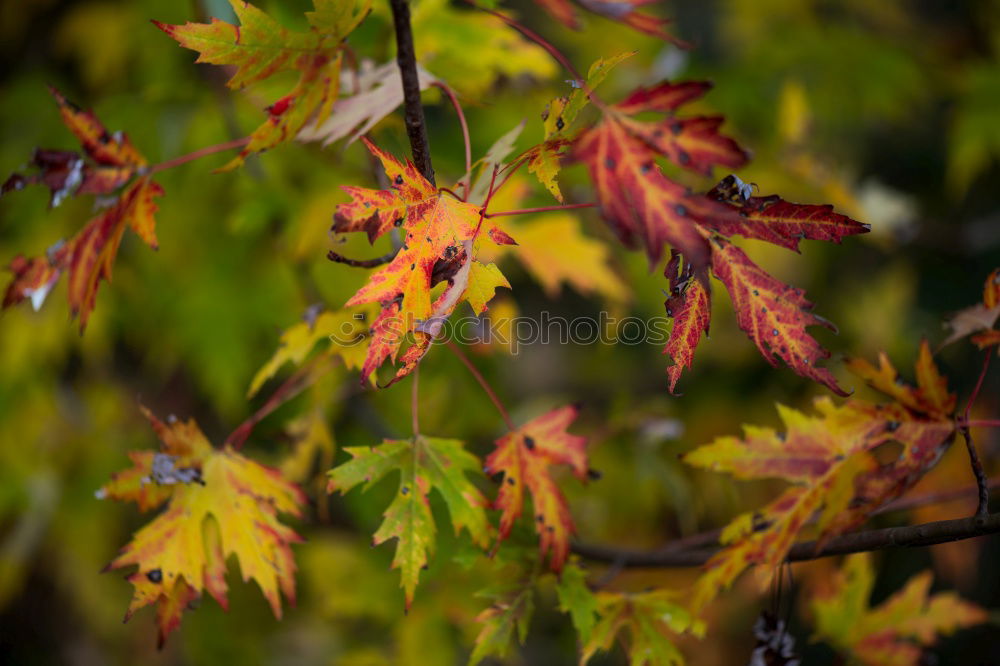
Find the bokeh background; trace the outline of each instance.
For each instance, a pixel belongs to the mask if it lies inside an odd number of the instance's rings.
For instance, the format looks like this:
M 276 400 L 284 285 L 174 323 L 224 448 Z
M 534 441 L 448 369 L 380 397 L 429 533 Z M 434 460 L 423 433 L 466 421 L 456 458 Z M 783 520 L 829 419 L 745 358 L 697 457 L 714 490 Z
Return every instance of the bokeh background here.
M 157 653 L 152 610 L 120 623 L 133 589 L 119 574 L 98 573 L 148 516 L 93 496 L 110 474 L 127 465 L 126 451 L 157 445 L 137 406 L 196 419 L 217 443 L 264 401 L 245 398 L 250 379 L 276 348 L 280 333 L 316 303 L 338 309 L 365 279 L 366 272 L 326 261 L 331 216 L 344 184 L 376 185 L 362 146 L 285 144 L 231 174 L 211 174 L 227 157 L 215 156 L 163 173 L 157 253 L 126 235 L 111 284 L 102 287 L 85 336 L 69 321 L 62 284 L 37 313 L 25 304 L 0 315 L 0 662 L 16 664 L 453 664 L 467 660 L 488 565 L 457 566 L 450 530 L 439 520 L 441 544 L 407 617 L 389 547 L 368 548 L 393 484 L 328 499 L 317 475 L 345 455 L 310 427 L 340 445 L 366 445 L 409 433 L 408 384 L 381 392 L 359 392 L 356 375 L 339 371 L 259 424 L 247 447 L 250 456 L 283 467 L 307 487 L 313 502 L 298 528 L 309 540 L 297 548 L 299 603 L 277 623 L 258 592 L 231 569 L 232 601 L 228 614 L 207 599 Z M 796 202 L 826 202 L 872 226 L 872 233 L 835 246 L 806 242 L 801 254 L 748 243 L 751 256 L 783 280 L 802 287 L 840 334 L 815 333 L 837 355 L 872 356 L 885 349 L 900 368 L 911 368 L 921 337 L 940 343 L 947 314 L 979 301 L 983 279 L 1000 261 L 1000 1 L 671 0 L 650 9 L 676 19 L 673 31 L 698 46 L 688 53 L 588 14 L 581 34 L 561 27 L 525 0 L 508 5 L 584 70 L 596 58 L 636 49 L 601 88 L 607 100 L 664 78 L 708 77 L 717 87 L 696 109 L 726 114 L 728 132 L 754 153 L 740 178 Z M 784 369 L 771 369 L 737 328 L 720 288 L 710 334 L 675 398 L 666 393 L 665 360 L 657 346 L 530 345 L 512 357 L 498 344 L 469 350 L 519 422 L 557 404 L 582 400 L 584 413 L 574 431 L 589 437 L 592 464 L 604 477 L 586 487 L 564 478 L 581 539 L 639 548 L 720 525 L 740 511 L 766 503 L 782 484 L 743 484 L 683 467 L 676 455 L 749 422 L 776 425 L 775 401 L 802 408 L 825 390 Z M 224 1 L 2 0 L 0 18 L 0 176 L 22 167 L 35 147 L 76 148 L 45 88 L 53 84 L 131 139 L 154 163 L 246 134 L 261 121 L 261 108 L 284 92 L 279 84 L 228 92 L 224 73 L 202 65 L 150 23 L 233 17 Z M 460 93 L 471 128 L 474 158 L 525 118 L 519 150 L 542 138 L 539 115 L 550 98 L 569 91 L 565 75 L 539 50 L 485 16 L 440 0 L 418 0 L 414 10 L 418 52 L 426 67 Z M 611 279 L 550 286 L 510 255 L 502 261 L 514 289 L 492 308 L 504 314 L 662 317 L 664 279 L 641 255 L 623 250 L 592 210 L 556 217 L 604 245 Z M 932 548 L 879 554 L 876 602 L 923 568 L 934 567 L 937 584 L 993 609 L 1000 605 L 1000 538 L 985 538 Z M 492 406 L 453 356 L 436 348 L 421 370 L 421 427 L 428 434 L 462 438 L 482 456 L 503 427 Z M 80 197 L 50 211 L 44 189 L 29 189 L 0 198 L 0 261 L 39 253 L 89 220 L 94 202 Z M 744 664 L 753 645 L 752 620 L 770 602 L 746 582 L 713 608 L 710 640 L 682 642 L 691 664 Z M 544 585 L 527 644 L 509 660 L 513 664 L 575 664 L 575 636 Z M 452 109 L 433 91 L 425 94 L 435 166 L 441 182 L 462 176 L 462 140 Z M 997 625 L 986 625 L 942 642 L 929 663 L 1000 663 Z M 387 5 L 377 0 L 374 14 L 349 40 L 359 58 L 384 63 L 393 57 Z M 806 599 L 796 593 L 783 599 L 806 664 L 839 663 L 829 647 L 811 643 Z M 975 381 L 981 356 L 967 343 L 943 349 L 939 363 L 964 400 Z M 944 490 L 972 484 L 963 448 L 955 446 L 914 492 Z M 624 589 L 690 583 L 695 571 L 624 572 L 611 583 Z M 972 500 L 876 518 L 879 526 L 968 515 Z M 511 184 L 510 207 L 552 205 L 551 197 L 527 176 Z M 397 155 L 408 151 L 400 114 L 378 125 L 375 140 Z M 288 26 L 302 26 L 307 1 L 257 2 Z M 973 415 L 998 419 L 1000 379 L 990 376 Z M 572 201 L 592 201 L 581 167 L 564 170 L 563 188 Z M 799 591 L 829 574 L 836 561 L 794 567 Z M 982 431 L 977 438 L 989 469 L 998 469 L 998 436 Z M 351 256 L 375 256 L 386 250 L 353 238 L 342 249 Z M 844 385 L 869 394 L 833 362 Z M 709 188 L 714 182 L 682 174 L 693 187 Z M 593 663 L 625 663 L 619 651 Z

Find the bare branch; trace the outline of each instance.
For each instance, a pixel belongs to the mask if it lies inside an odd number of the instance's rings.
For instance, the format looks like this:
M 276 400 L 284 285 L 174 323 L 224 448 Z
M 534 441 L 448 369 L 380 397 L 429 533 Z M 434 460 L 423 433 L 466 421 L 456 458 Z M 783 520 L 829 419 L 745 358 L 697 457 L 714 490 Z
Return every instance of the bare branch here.
M 816 541 L 800 542 L 791 548 L 788 561 L 802 561 L 837 555 L 899 547 L 920 547 L 973 538 L 1000 532 L 1000 513 L 960 519 L 933 522 L 916 525 L 872 530 L 843 535 L 830 539 L 820 549 Z M 720 547 L 645 551 L 636 551 L 598 545 L 576 543 L 571 546 L 571 551 L 589 560 L 612 563 L 617 566 L 653 568 L 660 567 L 683 567 L 700 566 L 719 551 Z
M 410 12 L 407 0 L 389 0 L 393 16 L 397 48 L 397 61 L 400 71 L 404 96 L 405 122 L 413 156 L 413 161 L 423 176 L 433 185 L 435 181 L 424 114 L 420 96 L 420 85 L 417 72 L 415 51 L 410 19 Z

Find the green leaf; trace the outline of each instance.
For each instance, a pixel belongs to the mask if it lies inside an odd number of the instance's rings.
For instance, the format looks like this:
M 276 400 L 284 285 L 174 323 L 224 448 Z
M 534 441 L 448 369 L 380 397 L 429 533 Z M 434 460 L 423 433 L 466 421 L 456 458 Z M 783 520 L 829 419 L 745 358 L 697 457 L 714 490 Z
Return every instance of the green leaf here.
M 560 610 L 570 614 L 573 624 L 581 640 L 585 641 L 590 635 L 595 623 L 598 610 L 597 598 L 587 585 L 584 570 L 575 563 L 569 563 L 564 567 L 556 586 L 560 606 Z
M 392 566 L 400 570 L 407 608 L 411 604 L 421 571 L 434 551 L 436 527 L 430 507 L 428 494 L 435 488 L 447 504 L 456 535 L 464 528 L 478 546 L 485 548 L 492 539 L 490 526 L 485 513 L 486 499 L 464 474 L 481 470 L 480 459 L 464 450 L 462 441 L 419 436 L 411 440 L 387 440 L 377 447 L 349 447 L 345 449 L 353 459 L 329 472 L 328 493 L 337 490 L 344 493 L 364 482 L 366 489 L 394 470 L 400 471 L 400 486 L 392 502 L 385 512 L 383 521 L 373 537 L 375 546 L 396 537 L 397 547 Z
M 672 635 L 687 631 L 700 635 L 703 629 L 700 623 L 693 622 L 689 612 L 674 602 L 675 593 L 662 589 L 636 594 L 616 592 L 601 592 L 596 595 L 600 619 L 585 640 L 580 662 L 585 665 L 597 651 L 609 651 L 618 633 L 626 632 L 627 638 L 623 637 L 629 659 L 630 666 L 672 666 L 684 664 L 683 657 L 671 640 Z
M 507 581 L 497 583 L 479 592 L 477 596 L 493 599 L 492 604 L 477 616 L 476 621 L 482 625 L 469 661 L 469 666 L 474 666 L 488 656 L 503 658 L 509 654 L 516 633 L 518 643 L 523 644 L 526 638 L 534 608 L 534 590 L 535 576 L 527 570 L 521 569 L 519 575 L 500 576 Z

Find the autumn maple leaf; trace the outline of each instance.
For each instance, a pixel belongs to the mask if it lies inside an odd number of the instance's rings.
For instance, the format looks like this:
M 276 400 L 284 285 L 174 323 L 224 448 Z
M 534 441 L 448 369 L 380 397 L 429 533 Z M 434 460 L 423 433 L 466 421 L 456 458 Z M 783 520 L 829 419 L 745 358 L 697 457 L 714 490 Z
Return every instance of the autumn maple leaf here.
M 64 271 L 69 273 L 68 300 L 72 316 L 79 316 L 81 332 L 85 329 L 95 302 L 100 279 L 111 281 L 113 266 L 124 231 L 128 226 L 152 248 L 157 249 L 154 215 L 157 209 L 154 198 L 163 195 L 163 188 L 144 173 L 147 162 L 123 133 L 109 133 L 92 112 L 83 110 L 68 101 L 56 89 L 50 89 L 58 104 L 63 121 L 81 143 L 85 156 L 65 151 L 36 151 L 33 164 L 43 170 L 39 174 L 27 177 L 16 173 L 3 186 L 4 192 L 34 183 L 45 184 L 52 192 L 52 205 L 58 205 L 65 196 L 83 194 L 109 194 L 136 177 L 111 205 L 92 219 L 71 240 L 54 244 L 44 256 L 29 258 L 18 255 L 9 266 L 13 277 L 4 294 L 3 309 L 29 299 L 34 309 L 38 310 Z
M 292 31 L 285 28 L 264 12 L 245 1 L 229 0 L 240 25 L 234 25 L 213 17 L 210 24 L 188 23 L 182 26 L 153 22 L 183 47 L 199 52 L 198 62 L 233 66 L 237 69 L 227 83 L 230 89 L 239 89 L 286 71 L 298 72 L 299 78 L 292 90 L 267 108 L 268 118 L 251 135 L 248 143 L 235 158 L 219 170 L 224 171 L 239 167 L 250 153 L 263 151 L 295 137 L 308 121 L 320 126 L 328 118 L 339 93 L 343 41 L 369 13 L 371 3 L 365 3 L 356 14 L 353 3 L 334 0 L 314 0 L 314 10 L 305 14 L 310 28 L 306 31 Z
M 385 512 L 383 521 L 373 538 L 373 544 L 378 545 L 390 539 L 398 539 L 392 567 L 400 569 L 407 609 L 411 604 L 421 571 L 434 551 L 436 526 L 430 507 L 429 496 L 431 490 L 436 489 L 447 505 L 456 534 L 465 528 L 476 545 L 486 548 L 491 537 L 491 529 L 485 513 L 486 499 L 466 477 L 467 473 L 480 471 L 479 459 L 466 451 L 461 441 L 418 436 L 411 440 L 387 440 L 377 447 L 348 447 L 344 449 L 353 459 L 329 471 L 328 492 L 338 491 L 345 493 L 364 482 L 367 489 L 394 470 L 400 473 L 399 491 Z
M 608 106 L 593 98 L 602 111 L 601 121 L 575 135 L 569 128 L 610 69 L 632 54 L 625 53 L 593 63 L 585 87 L 551 101 L 543 117 L 545 140 L 519 157 L 560 202 L 563 198 L 555 180 L 565 156 L 586 164 L 594 185 L 601 214 L 628 248 L 645 248 L 651 264 L 657 263 L 668 244 L 674 253 L 665 273 L 671 290 L 665 308 L 675 324 L 665 350 L 673 362 L 668 371 L 670 391 L 674 392 L 682 371 L 692 366 L 695 349 L 709 328 L 711 297 L 708 275 L 712 274 L 726 285 L 737 313 L 737 323 L 773 366 L 779 357 L 800 375 L 824 384 L 838 394 L 845 395 L 829 371 L 817 365 L 831 355 L 805 330 L 810 326 L 834 326 L 811 312 L 812 305 L 800 291 L 782 283 L 758 267 L 727 237 L 740 236 L 770 242 L 795 251 L 801 238 L 839 242 L 844 236 L 868 232 L 868 227 L 833 211 L 831 206 L 790 203 L 775 196 L 752 197 L 752 188 L 730 175 L 707 193 L 701 194 L 665 175 L 656 160 L 662 156 L 681 168 L 709 176 L 714 166 L 739 167 L 747 161 L 747 154 L 734 140 L 719 133 L 722 116 L 677 117 L 676 110 L 705 94 L 712 86 L 704 81 L 666 82 L 650 88 L 637 88 L 620 103 Z M 652 113 L 664 114 L 658 121 L 638 118 Z
M 501 485 L 493 507 L 501 510 L 499 535 L 502 540 L 509 535 L 515 520 L 524 512 L 525 488 L 531 495 L 535 513 L 534 526 L 540 538 L 539 545 L 542 555 L 550 553 L 552 569 L 561 570 L 569 552 L 569 539 L 574 530 L 572 519 L 566 500 L 551 475 L 550 466 L 560 464 L 568 465 L 579 480 L 587 479 L 588 468 L 584 437 L 570 435 L 566 430 L 578 414 L 578 406 L 566 406 L 546 413 L 505 435 L 496 441 L 496 448 L 485 461 L 484 469 L 487 474 L 503 474 Z
M 849 556 L 832 581 L 814 594 L 811 605 L 816 627 L 814 638 L 823 640 L 850 654 L 857 662 L 866 666 L 917 666 L 924 647 L 932 645 L 938 637 L 987 621 L 988 613 L 977 605 L 964 601 L 951 591 L 929 595 L 933 579 L 931 570 L 925 571 L 910 579 L 905 586 L 877 607 L 871 609 L 868 604 L 875 582 L 870 553 L 858 553 Z
M 664 83 L 652 89 L 638 88 L 621 103 L 607 108 L 600 122 L 583 133 L 575 143 L 572 155 L 587 166 L 604 217 L 627 247 L 645 247 L 652 264 L 658 261 L 667 243 L 679 251 L 695 266 L 696 274 L 708 265 L 710 250 L 705 229 L 711 229 L 711 219 L 737 215 L 723 205 L 704 195 L 694 193 L 664 175 L 655 160 L 656 155 L 665 156 L 684 168 L 707 174 L 714 164 L 735 168 L 746 163 L 747 155 L 733 140 L 718 133 L 721 117 L 674 118 L 672 113 L 683 104 L 704 94 L 710 87 L 707 83 L 687 82 L 678 84 Z M 654 122 L 636 120 L 631 116 L 645 112 L 672 114 L 662 120 Z
M 376 271 L 364 286 L 347 301 L 347 306 L 378 302 L 384 309 L 371 327 L 371 341 L 362 371 L 362 383 L 388 358 L 395 359 L 407 334 L 413 332 L 417 340 L 407 352 L 393 382 L 409 374 L 426 351 L 440 323 L 464 297 L 479 314 L 498 286 L 510 286 L 495 266 L 477 265 L 472 256 L 473 243 L 482 221 L 481 207 L 457 199 L 435 188 L 411 162 L 402 163 L 362 137 L 368 149 L 380 160 L 391 185 L 389 190 L 374 190 L 351 186 L 343 186 L 353 201 L 337 206 L 333 231 L 338 232 L 365 232 L 371 242 L 397 227 L 405 234 L 402 247 L 388 265 Z M 435 283 L 449 281 L 449 287 L 432 305 L 430 292 Z M 492 235 L 494 242 L 505 243 L 506 239 Z
M 813 518 L 819 543 L 859 525 L 874 511 L 909 488 L 935 464 L 954 436 L 954 397 L 936 368 L 925 340 L 917 362 L 917 386 L 905 384 L 883 354 L 877 369 L 866 361 L 852 360 L 847 367 L 894 401 L 881 406 L 853 399 L 838 407 L 827 397 L 818 398 L 814 404 L 819 416 L 809 416 L 791 408 L 777 406 L 786 431 L 780 434 L 770 428 L 746 426 L 744 438 L 722 437 L 683 456 L 686 463 L 699 467 L 726 472 L 740 479 L 778 478 L 793 484 L 775 500 L 759 511 L 742 514 L 726 527 L 720 539 L 726 547 L 710 559 L 696 585 L 694 606 L 699 609 L 750 565 L 760 565 L 765 579 L 781 565 L 796 538 Z M 872 452 L 889 441 L 903 445 L 897 460 L 881 465 Z
M 255 579 L 277 618 L 282 617 L 281 593 L 294 605 L 295 597 L 295 564 L 289 544 L 302 541 L 295 532 L 277 520 L 278 512 L 299 516 L 306 497 L 295 485 L 284 480 L 278 471 L 253 462 L 230 448 L 214 449 L 193 420 L 163 423 L 144 407 L 143 411 L 161 440 L 161 450 L 129 453 L 134 466 L 113 476 L 111 481 L 98 491 L 98 497 L 137 502 L 141 510 L 149 510 L 167 502 L 165 510 L 138 532 L 106 569 L 138 567 L 127 579 L 135 586 L 134 595 L 125 617 L 126 621 L 140 608 L 156 603 L 160 645 L 179 624 L 182 612 L 205 590 L 227 609 L 226 559 L 235 554 L 245 581 Z
M 693 619 L 690 613 L 679 604 L 676 593 L 661 589 L 638 593 L 601 591 L 596 594 L 598 620 L 588 635 L 580 635 L 583 643 L 580 665 L 585 666 L 597 652 L 607 652 L 612 649 L 616 637 L 626 643 L 631 665 L 638 666 L 678 665 L 684 663 L 683 657 L 672 641 L 672 637 L 688 631 L 700 634 L 705 630 L 700 622 Z
M 356 370 L 362 367 L 367 351 L 366 339 L 367 321 L 373 314 L 371 306 L 333 311 L 321 311 L 308 321 L 303 321 L 285 330 L 280 337 L 278 348 L 268 361 L 254 375 L 247 393 L 248 397 L 254 396 L 265 382 L 272 377 L 288 361 L 300 366 L 322 339 L 331 342 L 322 353 L 326 355 L 339 357 L 348 369 Z
M 0 195 L 33 184 L 42 184 L 50 189 L 52 207 L 58 206 L 66 197 L 84 194 L 109 194 L 125 184 L 142 169 L 147 166 L 147 162 L 123 132 L 110 133 L 92 111 L 83 110 L 65 98 L 57 89 L 50 87 L 50 91 L 58 104 L 63 122 L 79 141 L 84 153 L 62 150 L 36 149 L 28 165 L 38 169 L 38 173 L 26 174 L 14 173 L 0 186 Z M 155 238 L 151 244 L 155 246 Z

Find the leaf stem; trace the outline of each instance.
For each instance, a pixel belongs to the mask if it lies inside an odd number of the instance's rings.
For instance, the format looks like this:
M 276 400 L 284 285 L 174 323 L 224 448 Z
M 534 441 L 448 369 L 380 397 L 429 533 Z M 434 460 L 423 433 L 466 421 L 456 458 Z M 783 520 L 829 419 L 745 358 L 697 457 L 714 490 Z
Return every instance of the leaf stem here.
M 545 212 L 563 210 L 598 207 L 598 203 L 579 203 L 575 204 L 558 205 L 530 208 L 484 214 L 486 218 Z
M 223 143 L 206 147 L 185 155 L 180 156 L 152 166 L 146 173 L 153 174 L 179 166 L 186 163 L 215 153 L 242 147 L 250 141 L 250 137 L 244 137 Z
M 414 163 L 425 178 L 434 186 L 435 180 L 431 158 L 425 118 L 420 96 L 420 85 L 416 65 L 416 60 L 408 0 L 390 0 L 397 46 L 397 64 L 400 71 L 404 96 L 405 123 L 410 144 Z
M 413 435 L 415 439 L 419 434 L 419 371 L 420 365 L 418 364 L 414 367 L 413 375 L 411 397 L 411 414 Z
M 500 414 L 506 426 L 510 430 L 514 430 L 515 428 L 506 410 L 493 390 L 479 371 L 455 343 L 450 340 L 446 340 L 445 344 L 458 358 L 465 366 L 481 386 Z
M 281 405 L 295 397 L 333 367 L 333 363 L 328 358 L 324 368 L 319 362 L 322 357 L 317 357 L 302 366 L 279 386 L 263 405 L 239 425 L 226 439 L 224 443 L 231 446 L 236 450 L 240 450 L 256 425 Z
M 964 425 L 959 427 L 965 442 L 972 469 L 977 485 L 979 498 L 976 512 L 976 516 L 982 517 L 988 515 L 989 491 L 985 472 L 977 451 L 970 431 L 969 420 L 971 409 L 980 392 L 989 368 L 990 359 L 993 352 L 991 348 L 984 353 L 983 365 L 976 384 L 965 407 L 963 414 Z
M 471 173 L 471 144 L 469 131 L 466 119 L 461 106 L 455 94 L 449 86 L 439 81 L 435 81 L 432 85 L 441 89 L 449 98 L 455 110 L 460 123 L 463 136 L 465 155 L 465 170 L 466 178 L 462 181 L 464 195 L 460 200 L 467 201 L 470 189 Z

